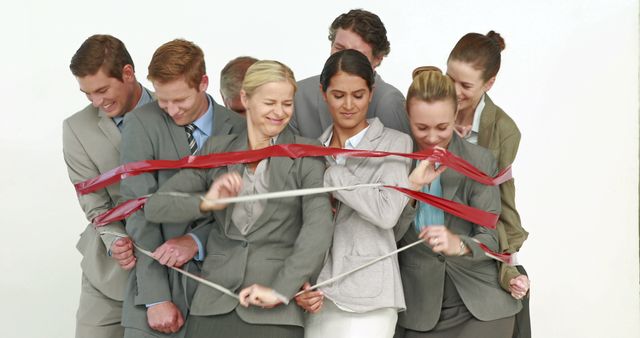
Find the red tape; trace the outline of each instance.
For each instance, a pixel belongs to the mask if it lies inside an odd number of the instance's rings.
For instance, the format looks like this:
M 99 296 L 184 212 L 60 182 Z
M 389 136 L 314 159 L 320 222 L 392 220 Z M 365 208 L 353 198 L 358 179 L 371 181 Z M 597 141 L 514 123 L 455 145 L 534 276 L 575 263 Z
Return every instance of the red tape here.
M 147 195 L 142 197 L 126 201 L 111 209 L 97 216 L 93 219 L 93 223 L 96 227 L 100 227 L 117 221 L 121 221 L 142 208 L 148 199 Z
M 498 185 L 512 178 L 510 166 L 494 177 L 488 176 L 463 159 L 447 151 L 438 149 L 428 149 L 412 153 L 404 153 L 342 149 L 300 144 L 284 144 L 271 146 L 263 149 L 220 153 L 197 156 L 188 156 L 178 160 L 148 160 L 124 164 L 94 178 L 75 184 L 75 189 L 80 196 L 106 187 L 128 177 L 165 169 L 204 168 L 214 168 L 233 164 L 250 163 L 273 157 L 288 157 L 292 158 L 328 156 L 376 157 L 397 156 L 420 160 L 429 159 L 438 162 L 476 181 L 486 185 Z

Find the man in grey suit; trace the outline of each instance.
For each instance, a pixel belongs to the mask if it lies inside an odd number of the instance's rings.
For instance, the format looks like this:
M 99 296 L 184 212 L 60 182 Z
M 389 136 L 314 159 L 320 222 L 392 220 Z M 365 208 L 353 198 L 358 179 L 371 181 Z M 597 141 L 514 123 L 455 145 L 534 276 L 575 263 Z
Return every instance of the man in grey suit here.
M 154 86 L 158 101 L 147 104 L 126 117 L 123 138 L 122 164 L 144 160 L 176 160 L 196 153 L 210 136 L 242 132 L 245 128 L 245 120 L 237 114 L 217 104 L 206 92 L 208 85 L 203 52 L 197 45 L 185 40 L 173 40 L 156 49 L 148 68 L 148 78 Z M 154 256 L 159 262 L 138 254 L 136 267 L 130 275 L 124 303 L 123 322 L 126 337 L 184 337 L 184 321 L 195 285 L 186 283 L 179 274 L 164 265 L 180 266 L 193 272 L 199 272 L 199 264 L 195 262 L 204 258 L 204 249 L 211 224 L 190 227 L 188 223 L 152 223 L 147 221 L 143 209 L 130 217 L 127 222 L 127 231 L 135 242 L 143 248 L 154 251 Z M 164 170 L 127 178 L 122 183 L 122 195 L 127 199 L 137 198 L 154 192 L 177 171 L 173 170 Z
M 95 35 L 86 39 L 71 59 L 70 70 L 78 81 L 80 89 L 92 103 L 63 122 L 63 152 L 70 179 L 74 184 L 94 177 L 119 165 L 121 133 L 124 115 L 135 108 L 153 100 L 152 93 L 138 83 L 135 76 L 133 62 L 124 44 L 117 38 L 107 35 Z M 128 272 L 135 264 L 131 242 L 127 239 L 119 239 L 112 235 L 102 235 L 90 223 L 81 235 L 77 247 L 83 256 L 82 263 L 82 285 L 76 325 L 76 337 L 123 337 L 123 328 L 120 324 L 124 290 Z M 104 189 L 85 195 L 78 196 L 81 207 L 90 222 L 98 215 L 115 206 L 120 200 L 119 184 L 114 184 Z M 102 228 L 113 232 L 125 233 L 124 222 L 114 222 Z M 109 256 L 119 259 L 120 264 Z
M 223 68 L 220 73 L 220 93 L 224 103 L 225 107 L 239 114 L 243 115 L 246 113 L 246 109 L 242 103 L 240 97 L 240 92 L 245 75 L 249 67 L 258 61 L 257 59 L 249 56 L 241 56 L 229 61 Z
M 364 54 L 369 60 L 374 69 L 378 67 L 390 51 L 390 47 L 385 26 L 377 15 L 361 9 L 356 9 L 340 15 L 332 23 L 329 30 L 329 39 L 331 43 L 331 54 L 344 49 L 354 49 Z M 289 124 L 295 132 L 305 137 L 317 139 L 333 122 L 320 90 L 320 76 L 318 75 L 299 81 L 294 104 L 295 112 Z M 406 133 L 411 134 L 406 110 L 404 97 L 399 90 L 383 81 L 380 75 L 376 73 L 373 95 L 367 114 L 368 119 L 376 117 L 387 127 Z

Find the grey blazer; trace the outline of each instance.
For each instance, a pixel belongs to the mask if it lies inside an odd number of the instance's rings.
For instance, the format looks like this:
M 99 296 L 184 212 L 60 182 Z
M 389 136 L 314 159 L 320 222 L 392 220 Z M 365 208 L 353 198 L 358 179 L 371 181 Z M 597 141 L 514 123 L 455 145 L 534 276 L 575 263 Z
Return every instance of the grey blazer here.
M 502 290 L 498 281 L 498 266 L 495 260 L 488 258 L 472 238 L 478 240 L 494 251 L 500 250 L 496 231 L 473 224 L 467 221 L 445 213 L 445 226 L 460 237 L 471 251 L 470 255 L 459 257 L 436 254 L 426 245 L 419 245 L 400 253 L 399 258 L 402 278 L 407 304 L 407 311 L 399 315 L 398 325 L 415 331 L 429 331 L 436 325 L 440 315 L 445 277 L 445 272 L 449 275 L 465 305 L 474 317 L 483 321 L 499 319 L 514 315 L 521 309 L 521 303 Z M 451 200 L 493 213 L 500 213 L 500 196 L 498 187 L 484 185 L 449 169 L 442 174 L 441 179 L 443 198 Z M 466 160 L 487 174 L 494 175 L 498 172 L 496 161 L 489 151 L 481 147 L 462 140 L 455 133 L 447 150 Z M 404 246 L 419 240 L 413 223 L 404 222 L 406 231 L 398 246 Z M 417 208 L 413 208 L 414 215 Z
M 190 155 L 185 128 L 175 124 L 169 115 L 160 108 L 157 102 L 152 102 L 133 111 L 125 116 L 122 146 L 122 163 L 154 159 L 175 160 Z M 181 275 L 163 266 L 146 256 L 137 254 L 137 263 L 129 278 L 123 310 L 123 326 L 137 328 L 161 336 L 160 332 L 152 331 L 147 325 L 145 305 L 163 301 L 172 301 L 179 307 L 186 317 L 189 292 L 185 292 Z M 144 248 L 152 251 L 167 240 L 192 231 L 204 244 L 211 226 L 203 226 L 192 228 L 186 223 L 159 224 L 147 222 L 144 209 L 127 219 L 127 231 L 135 242 Z M 177 170 L 163 170 L 126 178 L 122 183 L 122 194 L 125 199 L 131 199 L 153 193 L 165 182 L 177 172 Z M 214 107 L 214 113 L 212 136 L 240 132 L 246 128 L 246 121 L 239 115 L 219 105 L 212 100 Z M 186 269 L 197 269 L 193 261 L 185 265 Z M 181 330 L 174 336 L 183 336 L 185 330 Z
M 333 227 L 328 194 L 323 194 L 268 200 L 264 210 L 248 233 L 244 237 L 230 219 L 235 205 L 230 205 L 224 210 L 203 214 L 199 210 L 200 200 L 198 196 L 206 192 L 216 177 L 231 171 L 242 171 L 242 164 L 205 170 L 183 170 L 175 176 L 150 198 L 146 206 L 147 217 L 155 221 L 184 222 L 202 219 L 214 221 L 207 243 L 207 253 L 202 270 L 202 276 L 235 292 L 255 283 L 270 287 L 290 299 L 322 264 L 326 252 L 330 246 Z M 191 315 L 206 316 L 224 314 L 234 310 L 245 322 L 258 324 L 303 325 L 303 315 L 301 309 L 293 302 L 270 309 L 255 307 L 244 308 L 234 299 L 204 285 L 198 285 L 191 308 Z M 269 159 L 269 191 L 323 187 L 324 159 L 310 157 L 297 159 L 277 157 Z M 247 135 L 245 134 L 216 137 L 203 149 L 203 153 L 247 150 Z M 289 129 L 285 129 L 276 140 L 278 144 L 300 143 L 317 144 L 317 142 L 294 135 Z M 168 191 L 192 193 L 191 197 L 176 197 L 159 194 Z
M 121 135 L 120 131 L 112 119 L 95 107 L 88 105 L 82 110 L 63 121 L 63 153 L 71 183 L 75 184 L 86 180 L 108 171 L 120 165 L 120 151 Z M 107 255 L 112 243 L 116 238 L 112 235 L 106 235 L 100 236 L 92 224 L 88 224 L 82 234 L 76 246 L 82 255 L 81 267 L 84 274 L 94 287 L 111 299 L 122 301 L 128 272 L 121 269 L 116 261 Z M 92 222 L 95 217 L 117 205 L 121 200 L 119 184 L 114 184 L 105 188 L 89 194 L 77 196 L 88 221 Z M 112 232 L 125 233 L 125 227 L 123 222 L 114 222 L 101 228 Z
M 318 278 L 319 283 L 363 264 L 375 258 L 396 250 L 396 243 L 393 230 L 410 198 L 398 192 L 382 188 L 360 188 L 352 190 L 341 190 L 333 193 L 334 198 L 339 201 L 335 220 L 336 226 L 333 238 L 333 243 L 325 264 Z M 365 312 L 383 308 L 406 309 L 397 257 L 392 256 L 342 279 L 322 289 L 326 296 L 335 303 L 357 312 Z M 332 157 L 327 160 L 332 164 L 326 171 L 324 178 L 325 186 L 342 186 L 366 183 L 380 183 L 405 187 L 409 186 L 408 177 L 411 164 L 410 160 L 398 157 L 376 158 L 359 158 L 347 157 L 344 165 L 336 164 Z M 412 139 L 406 134 L 384 127 L 377 118 L 368 120 L 369 127 L 356 149 L 407 153 L 413 151 Z M 331 125 L 319 139 L 324 145 L 333 133 Z
M 290 121 L 290 125 L 294 132 L 305 137 L 317 139 L 333 122 L 326 103 L 322 96 L 320 88 L 320 76 L 318 75 L 297 82 L 298 89 L 294 98 L 294 107 L 295 111 Z M 410 135 L 410 128 L 405 103 L 405 98 L 399 90 L 383 81 L 380 75 L 376 74 L 373 95 L 367 114 L 367 118 L 377 117 L 385 127 L 397 130 Z

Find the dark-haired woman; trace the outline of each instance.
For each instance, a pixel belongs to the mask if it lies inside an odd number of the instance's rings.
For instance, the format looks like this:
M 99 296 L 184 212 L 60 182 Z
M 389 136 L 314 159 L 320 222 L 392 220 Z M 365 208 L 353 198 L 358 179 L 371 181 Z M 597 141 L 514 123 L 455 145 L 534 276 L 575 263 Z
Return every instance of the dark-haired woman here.
M 397 257 L 392 256 L 325 286 L 318 291 L 305 294 L 296 301 L 310 313 L 305 324 L 305 338 L 323 337 L 340 338 L 354 337 L 391 338 L 394 333 L 398 311 L 404 310 L 405 305 Z M 411 152 L 412 142 L 409 135 L 384 127 L 377 118 L 365 119 L 374 88 L 375 74 L 368 59 L 356 50 L 343 50 L 333 54 L 326 62 L 320 78 L 322 93 L 334 122 L 320 137 L 320 141 L 328 147 L 396 152 Z M 398 192 L 376 187 L 337 191 L 332 194 L 335 200 L 335 228 L 332 247 L 318 278 L 318 282 L 326 281 L 396 249 L 394 229 L 409 199 Z M 324 178 L 325 186 L 346 186 L 365 183 L 378 183 L 407 187 L 410 161 L 400 158 L 360 158 L 338 157 L 327 159 L 328 165 Z
M 497 32 L 491 31 L 485 35 L 474 33 L 468 33 L 461 38 L 450 53 L 447 66 L 447 74 L 455 81 L 458 100 L 458 115 L 456 120 L 457 130 L 467 141 L 488 148 L 495 155 L 500 171 L 514 162 L 518 150 L 521 134 L 514 121 L 490 99 L 487 93 L 495 82 L 501 63 L 501 52 L 505 47 L 504 39 Z M 519 251 L 528 234 L 522 226 L 515 204 L 515 182 L 511 180 L 500 185 L 502 210 L 498 225 L 501 251 L 514 254 Z M 531 337 L 528 300 L 529 280 L 522 266 L 515 267 L 502 264 L 500 270 L 500 282 L 503 289 L 510 293 L 514 298 L 523 300 L 523 310 L 516 317 L 514 337 L 525 338 Z
M 415 246 L 399 254 L 402 279 L 408 309 L 399 315 L 396 337 L 413 338 L 454 338 L 509 338 L 513 330 L 514 315 L 520 310 L 520 303 L 502 290 L 498 282 L 498 268 L 495 261 L 485 255 L 476 240 L 493 250 L 498 250 L 498 237 L 496 231 L 456 217 L 418 201 L 415 211 L 415 221 L 399 232 L 404 234 L 398 245 L 403 247 L 420 239 L 425 240 L 425 245 Z M 495 175 L 498 169 L 495 159 L 488 150 L 464 141 L 454 131 L 457 112 L 457 100 L 454 82 L 435 67 L 425 67 L 414 71 L 414 78 L 407 95 L 407 105 L 413 137 L 420 150 L 439 146 L 462 158 L 489 175 Z M 422 186 L 421 191 L 492 213 L 500 213 L 499 187 L 484 185 L 451 170 L 446 170 L 434 163 L 423 161 L 417 165 L 410 178 L 412 187 Z M 420 170 L 424 174 L 416 175 Z

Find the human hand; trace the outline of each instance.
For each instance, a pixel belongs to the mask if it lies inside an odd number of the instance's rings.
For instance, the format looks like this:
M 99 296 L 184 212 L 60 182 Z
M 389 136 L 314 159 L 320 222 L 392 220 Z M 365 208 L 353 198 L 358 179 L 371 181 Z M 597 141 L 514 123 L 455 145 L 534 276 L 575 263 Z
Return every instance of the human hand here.
M 415 169 L 411 173 L 409 176 L 410 188 L 417 191 L 421 190 L 423 186 L 429 184 L 443 172 L 448 168 L 444 165 L 440 165 L 437 170 L 435 167 L 435 163 L 429 160 L 424 160 L 419 162 Z
M 110 250 L 112 258 L 118 262 L 122 269 L 127 270 L 131 270 L 135 266 L 136 262 L 136 258 L 133 251 L 133 243 L 129 237 L 123 237 L 119 238 L 112 243 Z
M 322 292 L 318 290 L 319 291 L 308 291 L 299 295 L 294 298 L 298 306 L 302 307 L 306 312 L 312 313 L 316 313 L 320 311 L 323 305 L 324 296 Z M 310 289 L 311 285 L 307 282 L 305 282 L 301 290 L 306 290 Z
M 441 253 L 448 256 L 456 256 L 460 255 L 460 245 L 461 241 L 460 237 L 452 233 L 443 225 L 431 225 L 422 229 L 419 235 L 419 237 L 425 240 L 427 244 L 432 247 L 433 252 L 437 253 Z M 467 254 L 469 249 L 465 246 L 464 250 L 462 254 Z
M 169 334 L 170 333 L 178 332 L 184 324 L 184 319 L 181 312 L 175 304 L 169 301 L 160 303 L 147 308 L 147 319 L 149 327 L 157 331 Z
M 217 203 L 214 201 L 217 199 L 237 196 L 242 188 L 242 178 L 236 171 L 219 176 L 214 182 L 205 196 L 203 201 L 200 204 L 200 210 L 204 212 L 219 210 L 226 208 L 227 204 Z
M 455 132 L 462 138 L 466 138 L 470 134 L 472 126 L 473 125 L 465 125 L 467 126 L 459 125 L 455 125 L 454 128 Z
M 522 299 L 527 293 L 529 289 L 530 285 L 530 281 L 526 275 L 519 275 L 511 279 L 509 283 L 510 285 L 509 287 L 512 297 L 516 299 Z
M 278 297 L 273 289 L 262 286 L 257 284 L 252 285 L 244 289 L 239 293 L 240 303 L 242 306 L 247 307 L 251 305 L 259 306 L 265 308 L 272 308 L 278 305 L 282 302 Z
M 167 241 L 157 248 L 152 254 L 153 258 L 157 260 L 160 264 L 172 267 L 180 267 L 192 259 L 198 253 L 198 246 L 195 240 L 189 235 L 178 236 Z

